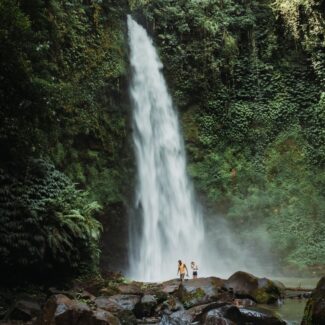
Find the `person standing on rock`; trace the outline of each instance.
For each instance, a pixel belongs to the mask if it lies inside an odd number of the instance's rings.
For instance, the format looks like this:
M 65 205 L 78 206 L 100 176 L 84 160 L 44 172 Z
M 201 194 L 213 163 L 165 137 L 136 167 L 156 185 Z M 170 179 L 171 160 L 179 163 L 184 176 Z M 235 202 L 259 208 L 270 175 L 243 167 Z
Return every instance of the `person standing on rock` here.
M 193 271 L 193 279 L 197 279 L 198 275 L 198 266 L 193 260 L 191 263 L 191 268 Z
M 182 283 L 185 277 L 185 275 L 186 273 L 188 277 L 188 270 L 186 264 L 184 263 L 180 260 L 178 262 L 178 270 L 177 274 L 180 274 L 180 279 Z

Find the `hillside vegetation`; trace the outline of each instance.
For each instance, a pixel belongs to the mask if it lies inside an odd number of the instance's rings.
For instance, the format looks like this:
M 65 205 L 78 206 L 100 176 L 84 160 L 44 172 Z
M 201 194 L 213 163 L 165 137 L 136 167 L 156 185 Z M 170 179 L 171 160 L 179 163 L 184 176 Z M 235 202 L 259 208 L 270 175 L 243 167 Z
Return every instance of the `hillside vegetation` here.
M 57 270 L 57 263 L 64 265 L 65 273 L 80 272 L 86 268 L 81 265 L 88 264 L 87 269 L 94 269 L 98 263 L 98 224 L 93 218 L 93 210 L 86 207 L 101 206 L 100 217 L 104 225 L 104 260 L 111 249 L 117 249 L 109 238 L 107 222 L 125 224 L 125 209 L 127 193 L 133 190 L 124 187 L 132 176 L 132 156 L 128 140 L 128 100 L 126 94 L 127 61 L 125 14 L 128 9 L 128 2 L 112 1 L 14 0 L 0 0 L 0 104 L 0 126 L 1 181 L 0 220 L 0 247 L 1 271 L 11 272 L 26 270 L 31 273 L 48 268 Z M 109 250 L 105 249 L 108 244 L 113 244 Z
M 139 17 L 151 31 L 158 46 L 165 65 L 164 69 L 175 101 L 181 112 L 190 163 L 189 169 L 204 200 L 204 204 L 209 206 L 211 215 L 222 213 L 231 222 L 243 241 L 263 240 L 259 234 L 268 235 L 275 259 L 286 265 L 304 266 L 325 263 L 323 234 L 325 229 L 324 181 L 325 99 L 324 87 L 325 57 L 324 1 L 235 1 L 231 0 L 217 1 L 208 0 L 194 1 L 157 0 L 135 3 Z
M 66 275 L 97 270 L 101 258 L 103 268 L 119 270 L 126 267 L 128 208 L 132 205 L 134 185 L 134 158 L 130 139 L 132 131 L 129 120 L 130 108 L 127 85 L 129 76 L 126 15 L 131 12 L 150 32 L 159 51 L 172 95 L 180 113 L 189 163 L 189 170 L 206 211 L 207 223 L 221 215 L 228 220 L 242 241 L 263 240 L 260 234 L 267 234 L 274 258 L 285 267 L 308 267 L 325 264 L 325 175 L 324 171 L 325 153 L 325 50 L 325 2 L 321 0 L 158 0 L 0 0 L 0 180 L 0 248 L 1 272 L 32 274 L 56 270 Z

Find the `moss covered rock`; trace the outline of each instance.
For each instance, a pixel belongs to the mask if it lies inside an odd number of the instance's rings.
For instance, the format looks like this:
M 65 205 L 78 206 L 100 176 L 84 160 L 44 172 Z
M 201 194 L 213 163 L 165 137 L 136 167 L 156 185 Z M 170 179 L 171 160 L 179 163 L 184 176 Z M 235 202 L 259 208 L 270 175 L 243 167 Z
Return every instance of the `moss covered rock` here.
M 135 309 L 134 314 L 135 312 L 136 317 L 140 319 L 144 317 L 149 317 L 153 316 L 155 311 L 155 307 L 157 307 L 157 300 L 156 296 L 152 295 L 144 295 L 141 299 L 141 301 L 135 305 Z
M 204 304 L 218 299 L 220 295 L 220 290 L 224 282 L 224 280 L 214 277 L 210 277 L 206 278 L 202 278 L 190 280 L 184 282 L 180 285 L 178 290 L 177 295 L 182 303 L 183 303 L 185 308 L 189 308 L 196 305 L 200 304 Z
M 318 283 L 316 288 L 313 292 L 311 297 L 307 302 L 304 313 L 304 317 L 302 321 L 302 325 L 318 325 L 325 324 L 325 276 L 323 276 Z
M 238 297 L 249 298 L 253 299 L 255 302 L 264 304 L 275 303 L 277 300 L 282 298 L 284 293 L 283 290 L 283 285 L 280 285 L 267 278 L 258 278 L 251 274 L 244 272 L 240 271 L 235 273 L 225 282 L 224 287 L 229 290 L 233 290 L 234 294 Z

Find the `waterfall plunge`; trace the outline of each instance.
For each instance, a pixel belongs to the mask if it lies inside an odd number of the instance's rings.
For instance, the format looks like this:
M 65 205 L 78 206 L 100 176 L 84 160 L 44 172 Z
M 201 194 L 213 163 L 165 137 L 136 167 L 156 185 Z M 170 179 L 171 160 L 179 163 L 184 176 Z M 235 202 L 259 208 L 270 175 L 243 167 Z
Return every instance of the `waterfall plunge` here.
M 134 140 L 137 163 L 138 182 L 136 190 L 136 203 L 137 215 L 130 221 L 130 276 L 134 279 L 146 281 L 159 281 L 176 277 L 178 259 L 184 260 L 188 266 L 193 259 L 201 265 L 201 258 L 203 251 L 204 230 L 201 212 L 196 202 L 191 183 L 186 173 L 186 161 L 183 141 L 177 116 L 162 73 L 162 64 L 155 49 L 152 41 L 143 27 L 138 24 L 129 16 L 128 21 L 131 66 L 133 71 L 131 85 L 131 96 L 133 103 L 133 112 Z

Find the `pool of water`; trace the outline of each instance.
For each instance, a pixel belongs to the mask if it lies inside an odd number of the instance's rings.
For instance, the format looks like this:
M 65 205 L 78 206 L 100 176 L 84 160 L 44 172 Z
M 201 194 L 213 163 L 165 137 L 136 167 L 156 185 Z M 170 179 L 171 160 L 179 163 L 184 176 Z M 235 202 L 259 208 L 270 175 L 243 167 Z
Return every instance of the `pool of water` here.
M 276 305 L 264 305 L 260 307 L 262 307 L 269 310 L 273 312 L 277 315 L 282 319 L 286 321 L 288 325 L 296 325 L 300 324 L 303 317 L 303 315 L 306 303 L 306 299 L 297 300 L 299 299 L 286 299 L 282 304 Z
M 262 307 L 274 312 L 282 319 L 286 321 L 290 325 L 296 325 L 300 324 L 303 317 L 304 310 L 306 305 L 307 299 L 285 299 L 283 303 L 276 305 L 263 305 Z M 273 280 L 277 280 L 281 282 L 288 288 L 301 288 L 309 290 L 313 290 L 316 286 L 320 278 L 309 278 L 287 277 L 279 277 L 277 278 L 272 278 Z
M 272 277 L 273 280 L 277 280 L 281 282 L 288 288 L 296 288 L 313 289 L 315 288 L 320 278 L 311 278 L 287 277 Z

